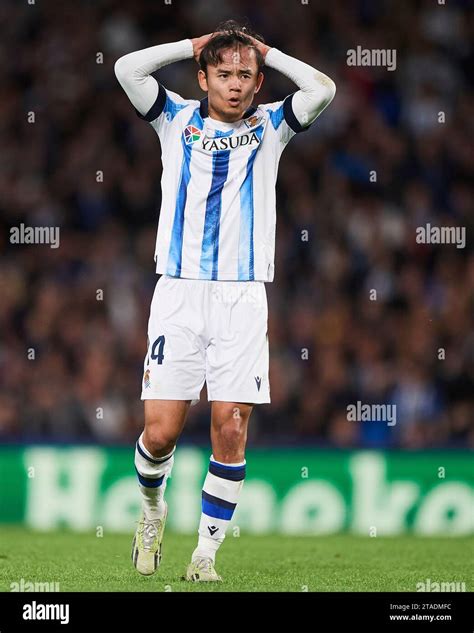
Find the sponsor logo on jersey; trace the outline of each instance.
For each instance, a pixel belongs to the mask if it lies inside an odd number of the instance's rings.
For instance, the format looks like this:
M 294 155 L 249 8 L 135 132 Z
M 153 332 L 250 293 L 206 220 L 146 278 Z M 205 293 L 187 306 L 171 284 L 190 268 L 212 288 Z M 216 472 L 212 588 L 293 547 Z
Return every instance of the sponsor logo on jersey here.
M 192 125 L 188 125 L 185 129 L 184 132 L 185 140 L 186 144 L 191 144 L 199 140 L 201 140 L 200 139 L 202 135 L 202 131 L 198 128 Z
M 245 134 L 225 137 L 221 137 L 209 139 L 205 136 L 202 142 L 202 149 L 209 151 L 229 150 L 244 146 L 252 146 L 260 144 L 260 140 L 256 132 L 252 132 Z

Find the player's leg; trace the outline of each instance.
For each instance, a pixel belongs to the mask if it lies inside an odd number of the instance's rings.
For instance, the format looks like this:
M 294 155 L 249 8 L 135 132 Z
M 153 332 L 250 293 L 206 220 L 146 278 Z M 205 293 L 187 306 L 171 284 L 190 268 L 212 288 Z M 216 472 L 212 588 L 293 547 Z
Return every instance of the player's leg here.
M 142 500 L 143 511 L 145 518 L 150 520 L 161 519 L 165 513 L 164 495 L 166 487 L 166 482 L 171 473 L 174 460 L 174 453 L 177 441 L 183 429 L 191 401 L 146 400 L 144 403 L 145 407 L 145 428 L 137 442 L 135 453 L 135 467 L 137 472 Z
M 132 560 L 139 573 L 147 575 L 154 573 L 159 565 L 161 558 L 161 546 L 167 513 L 167 506 L 164 496 L 167 481 L 173 466 L 176 443 L 185 423 L 190 404 L 198 402 L 205 375 L 205 356 L 200 335 L 201 318 L 198 310 L 201 288 L 190 280 L 173 279 L 163 276 L 158 281 L 152 302 L 148 327 L 148 348 L 144 363 L 142 398 L 145 402 L 145 429 L 136 443 L 135 464 L 143 508 L 142 516 L 132 545 Z
M 188 580 L 215 580 L 220 579 L 214 570 L 215 555 L 223 541 L 243 487 L 246 470 L 245 451 L 248 424 L 253 405 L 270 402 L 268 371 L 267 303 L 264 284 L 259 282 L 215 282 L 219 291 L 214 293 L 211 343 L 207 349 L 206 379 L 209 399 L 212 403 L 211 436 L 213 450 L 202 494 L 202 511 L 199 529 L 199 541 L 186 575 Z
M 213 401 L 211 409 L 211 441 L 214 460 L 218 462 L 229 464 L 243 462 L 245 458 L 245 451 L 249 419 L 254 405 L 250 403 L 232 403 L 217 401 Z
M 191 401 L 145 400 L 145 429 L 136 443 L 135 456 L 135 465 L 142 502 L 142 516 L 138 524 L 132 545 L 132 561 L 137 570 L 144 575 L 152 575 L 160 565 L 162 553 L 162 544 L 167 515 L 167 505 L 164 498 L 167 482 L 173 467 L 175 446 L 184 426 Z
M 202 492 L 202 510 L 199 528 L 199 538 L 197 546 L 192 555 L 192 560 L 187 573 L 188 579 L 195 580 L 217 581 L 221 579 L 214 569 L 216 552 L 223 542 L 239 498 L 243 486 L 246 468 L 245 451 L 248 423 L 253 407 L 251 403 L 233 403 L 212 401 L 211 430 L 212 454 Z

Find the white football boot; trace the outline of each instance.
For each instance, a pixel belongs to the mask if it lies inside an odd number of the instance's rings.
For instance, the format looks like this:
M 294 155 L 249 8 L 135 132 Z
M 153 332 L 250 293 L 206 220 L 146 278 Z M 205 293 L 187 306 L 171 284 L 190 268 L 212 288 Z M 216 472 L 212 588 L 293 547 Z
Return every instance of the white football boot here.
M 145 519 L 143 512 L 132 543 L 132 562 L 139 573 L 146 576 L 151 575 L 156 572 L 161 562 L 162 554 L 162 543 L 168 508 L 165 501 L 165 513 L 162 519 L 150 520 Z
M 195 582 L 221 582 L 222 578 L 217 573 L 214 567 L 214 564 L 211 558 L 207 557 L 196 557 L 189 565 L 185 576 L 183 576 L 183 580 Z

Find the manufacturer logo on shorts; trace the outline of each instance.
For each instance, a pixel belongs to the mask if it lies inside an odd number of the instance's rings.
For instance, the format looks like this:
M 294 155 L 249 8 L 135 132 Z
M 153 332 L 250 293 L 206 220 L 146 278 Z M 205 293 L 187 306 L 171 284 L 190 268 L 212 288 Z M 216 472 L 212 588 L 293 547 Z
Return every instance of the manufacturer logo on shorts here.
M 151 384 L 150 379 L 150 371 L 151 370 L 147 369 L 144 375 L 144 377 L 143 379 L 145 388 L 149 388 Z
M 262 378 L 258 376 L 256 376 L 255 379 L 258 391 L 260 390 L 261 382 Z

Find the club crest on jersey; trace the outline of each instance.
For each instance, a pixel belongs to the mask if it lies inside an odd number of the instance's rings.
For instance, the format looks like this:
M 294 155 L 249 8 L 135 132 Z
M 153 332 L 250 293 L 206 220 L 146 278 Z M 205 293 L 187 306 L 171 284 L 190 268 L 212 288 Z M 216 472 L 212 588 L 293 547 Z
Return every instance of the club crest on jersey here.
M 185 140 L 186 144 L 191 144 L 199 140 L 201 140 L 200 139 L 202 135 L 202 131 L 198 128 L 192 125 L 188 125 L 185 129 L 184 132 Z
M 149 388 L 151 384 L 150 379 L 150 371 L 151 370 L 147 369 L 144 375 L 144 384 L 145 388 Z
M 255 114 L 244 120 L 245 125 L 249 128 L 255 127 L 262 119 L 264 117 Z

